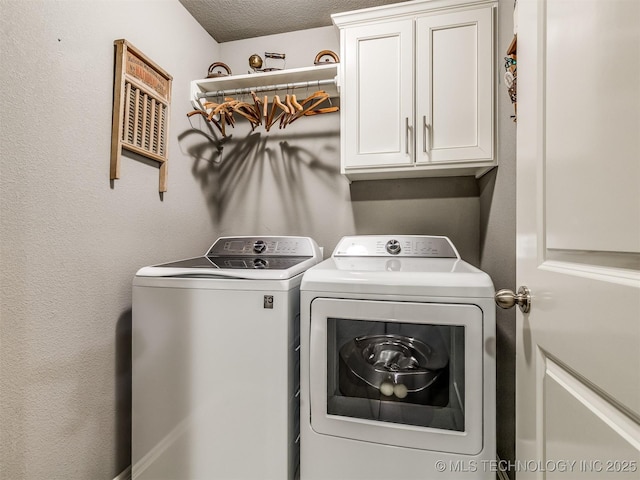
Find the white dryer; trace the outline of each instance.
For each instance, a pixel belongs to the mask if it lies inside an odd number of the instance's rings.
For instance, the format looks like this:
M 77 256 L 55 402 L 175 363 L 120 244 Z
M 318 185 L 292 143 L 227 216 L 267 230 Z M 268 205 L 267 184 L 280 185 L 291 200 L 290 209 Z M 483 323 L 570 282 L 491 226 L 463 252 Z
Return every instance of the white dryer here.
M 313 239 L 302 237 L 224 237 L 218 239 L 204 256 L 145 268 L 138 271 L 133 281 L 132 359 L 132 479 L 137 480 L 293 479 L 299 462 L 299 288 L 303 272 L 323 259 Z
M 407 479 L 496 479 L 495 376 L 495 318 L 494 287 L 488 275 L 462 260 L 449 238 L 429 236 L 352 236 L 341 239 L 331 258 L 307 270 L 301 288 L 301 480 Z

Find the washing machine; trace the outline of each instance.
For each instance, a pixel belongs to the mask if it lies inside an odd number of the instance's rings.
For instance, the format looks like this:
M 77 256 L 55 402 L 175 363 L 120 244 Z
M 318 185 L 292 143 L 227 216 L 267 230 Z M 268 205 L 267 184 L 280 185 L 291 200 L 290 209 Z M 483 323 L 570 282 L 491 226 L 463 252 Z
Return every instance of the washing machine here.
M 349 236 L 341 239 L 330 258 L 308 270 L 301 285 L 301 480 L 410 479 L 487 479 L 496 477 L 495 370 L 495 318 L 494 287 L 489 276 L 461 259 L 449 238 L 437 236 Z
M 167 480 L 294 479 L 299 461 L 299 290 L 303 271 L 322 260 L 320 249 L 310 237 L 220 237 L 203 256 L 139 269 L 133 281 L 132 348 L 132 479 L 137 480 Z

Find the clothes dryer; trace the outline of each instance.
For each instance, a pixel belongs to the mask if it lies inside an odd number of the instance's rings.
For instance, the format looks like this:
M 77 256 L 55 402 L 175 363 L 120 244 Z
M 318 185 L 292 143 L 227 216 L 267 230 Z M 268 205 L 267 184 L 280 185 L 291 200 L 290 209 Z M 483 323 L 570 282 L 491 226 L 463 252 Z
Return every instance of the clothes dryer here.
M 299 401 L 299 288 L 303 272 L 323 258 L 313 239 L 302 237 L 224 237 L 218 239 L 204 256 L 139 269 L 133 281 L 132 367 L 132 479 L 137 480 L 293 479 L 299 462 Z
M 301 289 L 301 480 L 410 479 L 496 479 L 495 391 L 495 320 L 494 287 L 488 275 L 462 260 L 451 241 L 445 237 L 423 236 L 351 236 L 341 240 L 330 258 L 304 273 Z

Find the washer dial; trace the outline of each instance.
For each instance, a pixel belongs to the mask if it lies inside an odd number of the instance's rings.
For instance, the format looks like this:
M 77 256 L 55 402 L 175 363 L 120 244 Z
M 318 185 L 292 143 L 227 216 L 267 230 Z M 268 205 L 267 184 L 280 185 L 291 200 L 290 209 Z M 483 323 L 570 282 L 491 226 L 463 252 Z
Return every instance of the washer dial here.
M 267 248 L 267 244 L 262 240 L 257 240 L 256 242 L 255 240 L 253 247 L 253 251 L 258 254 L 264 253 L 265 252 Z

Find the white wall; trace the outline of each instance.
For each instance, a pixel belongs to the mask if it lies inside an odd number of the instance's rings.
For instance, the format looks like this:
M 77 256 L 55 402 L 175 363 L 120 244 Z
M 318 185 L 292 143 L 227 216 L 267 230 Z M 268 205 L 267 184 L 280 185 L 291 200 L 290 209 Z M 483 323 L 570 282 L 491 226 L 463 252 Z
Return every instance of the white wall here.
M 220 45 L 220 57 L 231 69 L 234 74 L 246 74 L 253 71 L 249 68 L 248 59 L 252 54 L 259 54 L 263 59 L 264 63 L 263 67 L 275 67 L 296 68 L 313 66 L 316 55 L 323 50 L 331 50 L 339 55 L 339 34 L 337 28 L 330 26 L 306 30 L 266 36 L 222 43 Z M 264 56 L 265 52 L 285 53 L 286 57 L 284 62 L 276 59 L 268 59 Z
M 196 180 L 191 173 L 191 135 L 178 140 L 190 126 L 186 118 L 189 80 L 205 75 L 211 59 L 217 56 L 218 46 L 176 0 L 12 1 L 0 2 L 0 109 L 1 115 L 0 156 L 0 296 L 0 479 L 73 480 L 112 479 L 130 463 L 130 363 L 131 281 L 136 269 L 145 264 L 202 253 L 215 235 Z M 109 174 L 114 55 L 114 39 L 125 38 L 174 76 L 169 145 L 168 192 L 160 200 L 157 167 L 123 157 L 120 178 L 110 187 Z

